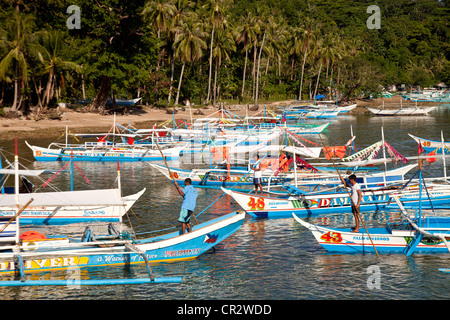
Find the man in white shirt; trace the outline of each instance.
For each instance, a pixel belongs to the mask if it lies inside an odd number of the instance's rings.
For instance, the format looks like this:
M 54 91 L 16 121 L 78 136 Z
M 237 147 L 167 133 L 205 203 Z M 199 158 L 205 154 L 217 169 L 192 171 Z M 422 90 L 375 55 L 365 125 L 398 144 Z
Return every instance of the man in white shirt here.
M 359 218 L 358 218 L 360 211 L 360 205 L 362 197 L 362 194 L 360 186 L 357 182 L 357 177 L 353 174 L 349 176 L 350 185 L 343 181 L 345 187 L 349 187 L 351 190 L 351 197 L 352 205 L 351 203 L 352 210 L 355 220 L 355 227 L 354 227 L 352 232 L 359 232 Z
M 255 189 L 255 194 L 259 193 L 258 192 L 258 187 L 260 188 L 261 192 L 262 195 L 263 193 L 263 191 L 261 181 L 262 176 L 261 165 L 261 161 L 258 154 L 256 154 L 254 155 L 255 163 L 253 167 L 254 175 L 253 183 L 254 181 Z

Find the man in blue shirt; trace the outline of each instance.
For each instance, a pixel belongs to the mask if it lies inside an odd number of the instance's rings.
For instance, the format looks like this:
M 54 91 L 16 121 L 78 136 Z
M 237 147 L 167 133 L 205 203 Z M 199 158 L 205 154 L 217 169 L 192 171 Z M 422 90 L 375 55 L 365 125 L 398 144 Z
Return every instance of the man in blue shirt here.
M 176 181 L 174 182 L 178 192 L 184 199 L 181 208 L 180 215 L 178 221 L 182 223 L 182 234 L 186 233 L 186 226 L 191 233 L 191 226 L 189 223 L 191 215 L 192 215 L 196 205 L 196 200 L 198 195 L 196 190 L 191 184 L 192 182 L 190 178 L 186 178 L 185 181 L 185 186 L 182 191 Z

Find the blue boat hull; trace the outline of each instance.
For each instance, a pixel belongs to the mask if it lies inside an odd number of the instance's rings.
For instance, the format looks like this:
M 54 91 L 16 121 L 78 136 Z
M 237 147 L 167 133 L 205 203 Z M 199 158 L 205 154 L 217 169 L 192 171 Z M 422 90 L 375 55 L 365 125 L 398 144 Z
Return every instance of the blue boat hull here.
M 320 245 L 330 253 L 355 254 L 404 254 L 409 255 L 413 253 L 428 254 L 434 254 L 449 253 L 449 250 L 442 240 L 435 238 L 430 238 L 420 237 L 420 234 L 407 222 L 396 225 L 387 224 L 386 228 L 368 228 L 367 231 L 361 225 L 359 232 L 354 232 L 350 229 L 331 228 L 317 225 L 313 225 L 293 215 L 294 219 L 312 232 L 313 235 Z M 444 233 L 450 237 L 448 226 L 450 221 L 449 217 L 433 217 L 425 219 L 425 227 L 439 227 L 443 229 L 447 228 L 446 231 L 438 231 Z
M 148 262 L 153 263 L 172 262 L 195 259 L 233 234 L 241 227 L 245 216 L 245 212 L 233 212 L 212 220 L 200 224 L 193 227 L 192 231 L 182 235 L 179 231 L 152 238 L 140 240 L 138 239 L 133 241 L 133 246 L 142 252 L 127 252 L 126 248 L 118 248 L 120 252 L 116 253 L 111 249 L 106 249 L 100 253 L 92 253 L 87 250 L 83 255 L 83 249 L 74 249 L 74 254 L 70 254 L 71 250 L 67 248 L 63 250 L 65 253 L 59 257 L 58 254 L 48 250 L 42 253 L 43 255 L 47 254 L 49 258 L 26 256 L 26 250 L 23 254 L 23 258 L 24 272 L 48 271 L 72 268 L 102 267 L 120 265 L 130 265 Z M 18 272 L 19 266 L 13 260 L 5 261 L 0 258 L 0 274 Z M 31 253 L 38 253 L 40 249 L 36 249 Z M 145 253 L 146 259 L 143 256 Z
M 324 208 L 304 208 L 296 210 L 295 209 L 274 211 L 246 211 L 254 218 L 268 218 L 272 219 L 285 218 L 291 218 L 293 213 L 302 218 L 316 217 L 328 214 L 351 213 L 352 211 L 350 205 L 339 206 Z M 399 209 L 398 205 L 394 202 L 383 202 L 368 204 L 364 204 L 360 206 L 361 212 L 381 210 L 394 210 Z M 442 199 L 433 199 L 433 207 L 440 205 L 444 205 L 446 206 L 450 205 L 450 197 L 443 197 Z M 412 209 L 419 208 L 419 199 L 405 202 L 404 207 L 408 209 Z M 431 209 L 431 206 L 426 204 L 424 200 L 422 204 L 422 209 Z

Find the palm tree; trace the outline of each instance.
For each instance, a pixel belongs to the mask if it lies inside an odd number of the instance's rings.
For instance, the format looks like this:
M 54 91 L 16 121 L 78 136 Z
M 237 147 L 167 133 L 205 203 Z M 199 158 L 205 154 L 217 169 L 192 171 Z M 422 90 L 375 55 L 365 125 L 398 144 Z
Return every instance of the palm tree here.
M 302 35 L 303 35 L 302 44 L 303 60 L 299 92 L 299 100 L 303 99 L 302 98 L 302 91 L 303 81 L 304 71 L 306 60 L 306 58 L 308 54 L 308 50 L 310 49 L 311 43 L 315 38 L 314 29 L 314 24 L 315 24 L 314 20 L 310 19 L 311 18 L 306 18 L 304 23 Z
M 146 2 L 145 6 L 141 13 L 145 20 L 149 21 L 150 25 L 157 28 L 157 38 L 160 39 L 161 37 L 161 33 L 167 30 L 169 23 L 170 18 L 173 16 L 175 9 L 174 5 L 172 4 L 172 0 L 154 0 Z M 160 68 L 160 58 L 158 58 L 157 63 L 156 69 L 159 70 Z M 160 54 L 161 57 L 161 51 Z
M 297 27 L 291 27 L 289 31 L 290 35 L 291 35 L 288 39 L 286 46 L 287 46 L 287 52 L 289 56 L 292 56 L 291 65 L 291 80 L 293 80 L 294 74 L 294 69 L 295 61 L 296 57 L 300 57 L 302 52 L 303 34 L 303 28 Z
M 248 57 L 248 50 L 249 48 L 255 40 L 260 31 L 259 24 L 257 24 L 255 18 L 251 12 L 247 11 L 247 15 L 242 17 L 240 21 L 236 30 L 236 42 L 240 44 L 242 43 L 245 51 L 245 60 L 243 74 L 243 79 L 241 96 L 244 98 L 245 88 L 245 82 L 247 65 Z
M 265 39 L 269 29 L 270 29 L 273 24 L 273 19 L 269 18 L 269 14 L 266 7 L 263 8 L 259 7 L 257 8 L 260 9 L 259 14 L 261 17 L 260 23 L 260 27 L 264 30 L 263 36 L 259 53 L 258 57 L 258 61 L 256 77 L 255 98 L 255 105 L 258 105 L 259 85 L 259 84 L 260 69 L 262 50 L 263 52 Z
M 40 59 L 44 66 L 44 70 L 41 74 L 48 74 L 48 79 L 43 98 L 44 103 L 48 107 L 50 101 L 52 100 L 57 84 L 58 76 L 64 83 L 64 71 L 71 70 L 81 71 L 81 67 L 76 63 L 64 60 L 61 56 L 61 52 L 63 41 L 62 32 L 58 31 L 51 31 L 44 37 L 39 55 Z
M 23 15 L 15 10 L 6 20 L 6 24 L 7 30 L 1 30 L 0 35 L 0 46 L 6 49 L 6 55 L 0 60 L 0 79 L 6 79 L 9 74 L 13 73 L 14 91 L 14 99 L 12 107 L 12 111 L 17 111 L 20 107 L 22 99 L 22 94 L 19 90 L 19 82 L 22 83 L 23 90 L 27 81 L 28 65 L 30 57 L 37 55 L 39 47 L 37 41 L 42 32 L 33 32 L 34 22 L 34 18 L 29 15 Z
M 188 19 L 185 21 L 181 22 L 176 33 L 177 33 L 173 46 L 175 51 L 175 56 L 181 60 L 182 66 L 175 103 L 176 106 L 179 101 L 179 97 L 184 69 L 187 62 L 191 63 L 201 58 L 203 54 L 203 50 L 207 48 L 207 46 L 203 39 L 207 36 L 207 33 L 202 30 L 202 25 L 197 22 L 193 22 L 197 19 Z
M 267 34 L 266 42 L 267 44 L 265 48 L 266 50 L 267 58 L 265 75 L 269 74 L 268 73 L 270 58 L 276 58 L 278 66 L 278 76 L 281 76 L 281 60 L 283 55 L 286 51 L 286 40 L 288 36 L 287 25 L 285 21 L 280 17 L 276 17 L 275 19 L 270 21 L 270 27 Z M 279 80 L 281 84 L 281 78 Z M 263 86 L 264 89 L 264 83 Z
M 144 8 L 141 13 L 149 23 L 157 28 L 157 35 L 158 39 L 161 38 L 161 32 L 166 31 L 169 23 L 168 21 L 175 11 L 175 8 L 171 0 L 167 1 L 168 0 L 152 0 L 154 1 L 149 1 L 145 4 Z
M 315 55 L 316 59 L 319 64 L 319 69 L 317 78 L 316 83 L 314 94 L 312 97 L 314 100 L 316 98 L 320 77 L 321 72 L 323 64 L 324 63 L 326 63 L 328 56 L 326 55 L 328 46 L 331 44 L 327 42 L 325 42 L 327 41 L 321 38 L 317 40 L 316 46 L 316 50 Z
M 217 96 L 217 75 L 223 60 L 230 61 L 229 53 L 236 50 L 235 42 L 233 38 L 232 33 L 227 29 L 218 28 L 220 29 L 217 29 L 215 46 L 213 52 L 213 58 L 215 58 L 215 75 L 213 91 L 213 104 L 215 105 L 216 100 Z
M 213 50 L 214 36 L 216 28 L 221 24 L 225 16 L 225 12 L 227 11 L 229 0 L 208 0 L 206 4 L 201 8 L 205 11 L 206 15 L 210 17 L 210 23 L 212 27 L 211 29 L 210 48 L 209 68 L 208 89 L 207 98 L 206 103 L 209 103 L 211 96 L 211 88 L 212 70 Z
M 328 79 L 329 67 L 337 60 L 342 59 L 342 49 L 341 51 L 342 42 L 338 34 L 333 32 L 331 32 L 326 35 L 324 39 L 320 50 L 320 54 L 322 58 L 322 62 L 326 64 L 326 76 L 327 82 L 330 82 L 329 77 Z M 319 73 L 317 83 L 319 83 L 320 71 Z M 331 88 L 329 85 L 329 89 L 331 93 Z M 317 84 L 316 88 L 315 92 L 317 92 Z
M 175 64 L 175 52 L 173 49 L 173 44 L 178 31 L 181 22 L 197 15 L 192 10 L 194 3 L 188 0 L 177 0 L 174 5 L 174 11 L 168 28 L 167 37 L 167 41 L 170 46 L 171 56 L 171 67 L 170 86 L 168 100 L 168 104 L 170 104 L 172 95 Z

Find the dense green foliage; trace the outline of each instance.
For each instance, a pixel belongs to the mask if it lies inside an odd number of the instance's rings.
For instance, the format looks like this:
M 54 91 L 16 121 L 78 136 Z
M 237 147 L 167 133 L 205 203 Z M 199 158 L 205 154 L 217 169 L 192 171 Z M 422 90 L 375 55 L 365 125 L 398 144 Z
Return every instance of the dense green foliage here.
M 359 0 L 203 0 L 192 2 L 188 0 L 73 0 L 67 1 L 45 0 L 0 0 L 0 105 L 11 105 L 16 109 L 35 106 L 46 108 L 60 101 L 71 102 L 85 98 L 95 99 L 93 104 L 103 106 L 108 96 L 126 98 L 143 97 L 143 103 L 164 106 L 189 100 L 198 105 L 233 99 L 240 102 L 253 103 L 263 100 L 292 99 L 301 95 L 303 99 L 310 99 L 321 93 L 333 99 L 338 92 L 344 99 L 378 93 L 383 86 L 399 84 L 431 86 L 439 82 L 450 83 L 449 1 L 427 0 L 380 0 L 376 2 Z M 65 22 L 72 14 L 65 11 L 71 4 L 81 8 L 81 28 L 69 30 Z M 366 11 L 369 6 L 376 4 L 381 10 L 380 29 L 369 29 L 365 23 L 371 14 Z

